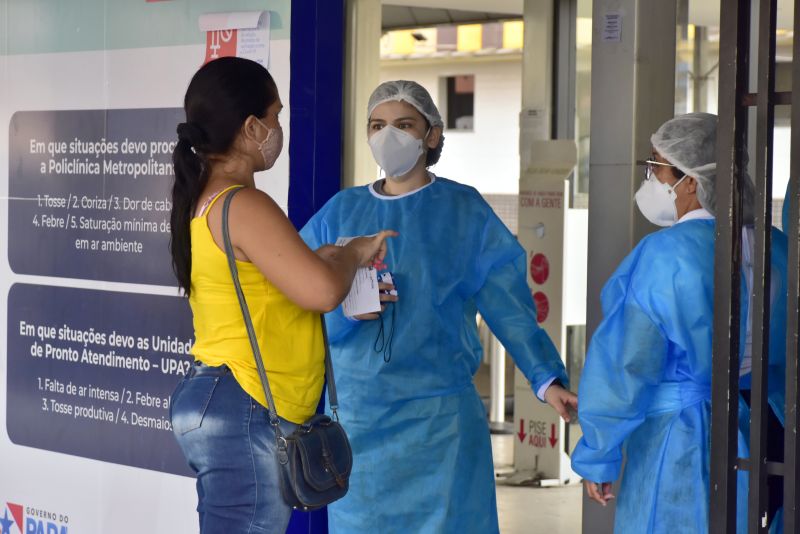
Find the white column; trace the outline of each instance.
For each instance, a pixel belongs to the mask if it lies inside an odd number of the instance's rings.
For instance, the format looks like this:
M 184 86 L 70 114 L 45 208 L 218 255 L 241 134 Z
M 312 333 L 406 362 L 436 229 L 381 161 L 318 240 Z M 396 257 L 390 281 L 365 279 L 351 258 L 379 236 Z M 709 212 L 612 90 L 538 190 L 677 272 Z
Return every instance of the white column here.
M 490 351 L 490 396 L 489 419 L 490 423 L 505 423 L 505 403 L 506 395 L 505 391 L 506 379 L 505 369 L 506 361 L 506 350 L 495 336 L 491 334 Z
M 552 128 L 553 47 L 554 31 L 554 4 L 552 0 L 525 0 L 523 13 L 524 23 L 523 70 L 522 105 L 523 109 L 541 110 L 543 115 L 541 119 L 545 135 L 540 139 L 549 139 Z
M 593 334 L 602 318 L 600 292 L 604 284 L 622 260 L 642 237 L 654 229 L 640 214 L 634 204 L 634 195 L 643 177 L 644 169 L 635 165 L 635 160 L 646 158 L 650 153 L 650 135 L 674 114 L 675 84 L 676 0 L 593 0 L 593 25 L 591 103 L 591 125 L 587 310 L 587 339 Z M 583 531 L 587 533 L 611 533 L 613 529 L 613 503 L 604 509 L 584 498 Z M 617 41 L 605 22 L 621 15 L 621 32 Z
M 367 105 L 370 94 L 378 84 L 379 75 L 381 25 L 381 15 L 382 9 L 380 0 L 346 0 L 346 38 L 343 112 L 344 117 L 343 170 L 343 187 L 367 184 L 377 177 L 377 168 L 366 141 L 367 125 Z

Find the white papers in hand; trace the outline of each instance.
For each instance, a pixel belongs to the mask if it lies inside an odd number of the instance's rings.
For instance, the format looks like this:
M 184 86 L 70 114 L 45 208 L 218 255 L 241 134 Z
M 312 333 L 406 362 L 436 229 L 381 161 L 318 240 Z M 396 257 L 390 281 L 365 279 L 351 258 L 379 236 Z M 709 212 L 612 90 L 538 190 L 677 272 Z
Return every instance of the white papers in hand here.
M 352 317 L 369 313 L 379 312 L 381 308 L 380 302 L 377 272 L 374 267 L 361 267 L 357 271 L 349 293 L 342 304 L 344 314 L 348 317 Z M 336 246 L 343 246 L 353 239 L 353 237 L 341 237 L 335 242 Z

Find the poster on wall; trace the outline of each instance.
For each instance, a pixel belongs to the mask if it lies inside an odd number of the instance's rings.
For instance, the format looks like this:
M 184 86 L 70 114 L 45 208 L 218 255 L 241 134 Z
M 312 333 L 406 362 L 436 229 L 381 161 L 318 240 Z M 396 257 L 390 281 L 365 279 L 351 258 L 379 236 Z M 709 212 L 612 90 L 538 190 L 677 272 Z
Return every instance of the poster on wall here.
M 6 34 L 0 45 L 0 79 L 5 91 L 0 103 L 0 256 L 0 306 L 4 313 L 0 333 L 0 534 L 176 534 L 197 532 L 195 479 L 173 437 L 169 417 L 171 392 L 190 367 L 193 326 L 187 300 L 178 293 L 169 255 L 172 166 L 177 124 L 185 120 L 182 103 L 189 80 L 214 45 L 215 54 L 248 57 L 267 66 L 288 102 L 291 3 L 283 0 L 232 0 L 224 7 L 237 13 L 212 14 L 220 4 L 213 0 L 116 3 L 76 0 L 62 10 L 43 0 L 24 2 L 0 0 L 0 31 Z M 257 175 L 257 185 L 288 209 L 288 154 L 283 154 L 266 178 Z M 289 141 L 288 113 L 282 126 Z
M 235 56 L 253 60 L 269 69 L 270 15 L 268 11 L 213 13 L 201 15 L 199 23 L 200 30 L 206 32 L 206 51 L 205 62 L 211 61 L 220 57 Z
M 174 442 L 169 417 L 170 394 L 178 377 L 185 376 L 191 364 L 191 327 L 184 300 L 173 297 L 27 284 L 13 284 L 9 296 L 7 371 L 8 381 L 6 431 L 14 444 L 130 466 L 189 476 L 191 472 Z
M 18 111 L 10 119 L 9 157 L 11 164 L 8 177 L 9 197 L 20 200 L 9 203 L 9 224 L 8 259 L 12 270 L 18 274 L 25 274 L 163 285 L 175 285 L 168 252 L 170 229 L 170 188 L 173 171 L 171 156 L 176 143 L 175 126 L 184 119 L 182 108 L 157 109 Z

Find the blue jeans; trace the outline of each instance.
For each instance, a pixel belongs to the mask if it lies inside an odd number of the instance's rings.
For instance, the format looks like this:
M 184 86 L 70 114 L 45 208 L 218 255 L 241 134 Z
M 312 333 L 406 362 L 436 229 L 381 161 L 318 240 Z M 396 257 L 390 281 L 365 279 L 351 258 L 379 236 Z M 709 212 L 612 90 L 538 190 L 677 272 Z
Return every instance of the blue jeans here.
M 270 534 L 285 534 L 292 510 L 282 499 L 275 455 L 275 433 L 269 422 L 268 411 L 242 389 L 227 366 L 212 367 L 196 362 L 187 375 L 178 385 L 172 396 L 170 414 L 174 434 L 190 466 L 197 475 L 198 511 L 201 534 L 235 533 Z M 281 419 L 280 428 L 287 435 L 292 433 L 297 425 Z

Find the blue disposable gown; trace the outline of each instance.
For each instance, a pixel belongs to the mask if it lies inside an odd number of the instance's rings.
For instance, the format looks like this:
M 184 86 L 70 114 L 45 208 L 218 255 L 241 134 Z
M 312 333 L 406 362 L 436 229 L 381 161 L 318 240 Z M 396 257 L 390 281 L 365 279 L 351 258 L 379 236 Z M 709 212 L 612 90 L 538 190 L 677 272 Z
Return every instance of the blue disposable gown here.
M 527 282 L 524 250 L 475 189 L 439 177 L 429 185 L 401 198 L 378 196 L 370 185 L 342 191 L 327 203 L 300 232 L 311 248 L 334 242 L 341 236 L 369 235 L 386 228 L 397 230 L 401 235 L 389 240 L 385 262 L 394 277 L 400 300 L 396 305 L 393 345 L 389 363 L 373 349 L 379 335 L 380 321 L 357 322 L 344 317 L 340 308 L 326 316 L 340 404 L 339 416 L 351 440 L 355 460 L 348 495 L 328 508 L 331 533 L 489 533 L 498 531 L 491 445 L 485 410 L 471 379 L 480 365 L 482 351 L 476 329 L 476 312 L 480 312 L 535 389 L 554 377 L 566 382 L 565 370 L 552 342 L 536 322 L 536 312 Z M 387 332 L 391 327 L 391 308 L 384 313 Z
M 789 220 L 790 198 L 790 194 L 791 180 L 787 185 L 787 189 L 785 195 L 784 202 L 782 208 L 782 229 L 784 233 L 788 235 L 789 231 Z
M 708 531 L 710 418 L 714 281 L 714 220 L 689 220 L 645 237 L 621 264 L 601 292 L 604 319 L 591 340 L 579 389 L 579 419 L 584 434 L 572 455 L 572 468 L 583 477 L 594 482 L 615 481 L 620 475 L 624 445 L 627 462 L 616 504 L 615 533 L 704 533 Z M 773 231 L 773 275 L 774 285 L 771 330 L 769 402 L 782 419 L 785 310 L 786 241 L 780 232 Z M 740 402 L 740 456 L 747 457 L 748 410 L 744 402 Z M 739 505 L 739 527 L 743 533 L 746 513 L 746 474 L 740 478 Z M 742 287 L 742 328 L 747 314 L 747 291 Z

